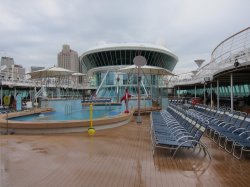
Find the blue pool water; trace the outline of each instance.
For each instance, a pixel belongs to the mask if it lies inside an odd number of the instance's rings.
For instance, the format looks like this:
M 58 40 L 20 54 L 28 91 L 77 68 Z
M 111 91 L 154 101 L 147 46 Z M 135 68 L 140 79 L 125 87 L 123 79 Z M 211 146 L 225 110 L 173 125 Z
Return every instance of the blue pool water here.
M 69 100 L 68 99 L 66 100 L 58 100 L 42 101 L 41 106 L 44 107 L 50 107 L 54 109 L 54 110 L 55 111 L 46 113 L 38 114 L 34 114 L 26 116 L 17 117 L 11 118 L 8 119 L 10 120 L 25 121 L 55 121 L 76 120 L 89 120 L 90 117 L 89 106 L 82 106 L 81 101 L 82 100 L 77 100 L 73 99 Z M 114 106 L 107 104 L 103 106 L 93 106 L 93 119 L 96 119 L 105 117 L 109 117 L 117 115 L 121 113 L 125 110 L 125 105 L 123 101 L 122 105 L 114 105 Z M 150 100 L 141 100 L 141 107 L 147 107 L 152 106 L 152 101 Z M 129 103 L 129 108 L 132 107 L 137 107 L 137 100 L 130 100 Z
M 26 116 L 17 117 L 13 118 L 10 118 L 10 120 L 25 121 L 48 121 L 53 120 L 57 121 L 72 120 L 89 120 L 90 115 L 89 108 L 90 107 L 82 107 L 82 109 L 77 111 L 72 111 L 72 113 L 66 113 L 58 111 L 51 112 L 39 114 L 34 114 Z M 93 115 L 93 119 L 104 117 L 108 117 L 117 115 L 123 112 L 122 107 L 123 106 L 94 106 Z
M 38 114 L 34 114 L 26 116 L 16 117 L 12 118 L 8 118 L 11 120 L 24 121 L 55 121 L 76 120 L 89 120 L 90 116 L 89 106 L 82 106 L 80 101 L 78 100 L 62 100 L 60 101 L 51 101 L 42 103 L 42 107 L 51 107 L 56 111 L 46 113 Z M 122 105 L 114 106 L 109 105 L 105 105 L 103 106 L 93 106 L 93 119 L 95 119 L 105 117 L 109 117 L 117 115 L 123 112 L 126 106 Z

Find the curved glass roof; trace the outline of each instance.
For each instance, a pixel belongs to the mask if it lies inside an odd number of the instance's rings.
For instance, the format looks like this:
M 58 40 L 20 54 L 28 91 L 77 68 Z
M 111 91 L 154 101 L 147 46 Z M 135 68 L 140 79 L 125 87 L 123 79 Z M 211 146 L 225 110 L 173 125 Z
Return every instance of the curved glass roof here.
M 172 71 L 174 68 L 178 60 L 178 57 L 164 47 L 158 47 L 154 45 L 144 44 L 120 44 L 118 45 L 105 45 L 90 49 L 81 55 L 80 60 L 81 64 L 85 67 L 87 71 L 94 68 L 106 66 L 127 65 L 133 65 L 133 57 L 140 55 L 144 56 L 147 60 L 147 65 L 160 67 Z

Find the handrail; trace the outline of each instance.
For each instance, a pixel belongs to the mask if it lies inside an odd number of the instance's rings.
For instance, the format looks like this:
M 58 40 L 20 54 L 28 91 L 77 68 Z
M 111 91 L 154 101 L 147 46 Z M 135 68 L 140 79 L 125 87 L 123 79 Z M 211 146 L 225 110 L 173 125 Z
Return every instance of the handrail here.
M 222 44 L 228 40 L 241 33 L 249 29 L 250 29 L 250 27 L 248 27 L 238 32 L 227 38 L 218 44 L 212 52 L 213 55 L 214 51 L 216 51 L 217 48 Z
M 169 80 L 168 86 L 172 86 L 188 84 L 195 84 L 204 82 L 204 78 L 209 76 L 212 81 L 215 74 L 215 73 L 228 67 L 232 66 L 233 68 L 236 58 L 240 64 L 250 61 L 250 27 L 248 27 L 238 32 L 227 38 L 221 42 L 216 47 L 212 52 L 211 55 L 211 59 L 209 63 L 198 69 L 198 72 L 194 75 L 187 76 L 184 78 L 181 77 L 182 74 L 175 78 L 173 78 L 170 82 Z
M 107 76 L 109 72 L 109 71 L 108 69 L 102 81 L 95 94 L 97 96 L 98 93 L 101 87 L 106 79 Z
M 142 80 L 141 79 L 141 83 L 143 88 L 145 92 L 147 97 L 148 97 L 148 94 L 144 84 Z

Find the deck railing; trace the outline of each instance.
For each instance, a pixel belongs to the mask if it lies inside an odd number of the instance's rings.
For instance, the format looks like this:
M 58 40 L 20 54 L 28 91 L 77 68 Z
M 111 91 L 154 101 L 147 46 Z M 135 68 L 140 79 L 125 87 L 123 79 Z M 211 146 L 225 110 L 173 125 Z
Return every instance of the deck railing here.
M 168 86 L 171 87 L 175 85 L 183 85 L 188 84 L 203 83 L 205 77 L 209 77 L 210 81 L 211 80 L 213 79 L 213 75 L 218 71 L 230 66 L 234 65 L 236 61 L 240 64 L 246 62 L 250 61 L 250 27 L 247 28 L 231 36 L 224 40 L 212 51 L 211 55 L 211 59 L 209 63 L 199 69 L 198 70 L 197 74 L 194 74 L 196 75 L 190 73 L 189 76 L 178 76 L 173 78 L 168 82 Z

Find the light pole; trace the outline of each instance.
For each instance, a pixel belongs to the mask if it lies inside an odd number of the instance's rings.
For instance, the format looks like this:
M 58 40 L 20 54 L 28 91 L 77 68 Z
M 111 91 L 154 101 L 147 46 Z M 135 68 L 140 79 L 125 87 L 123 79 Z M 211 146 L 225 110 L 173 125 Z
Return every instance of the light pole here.
M 140 85 L 141 77 L 140 72 L 141 66 L 143 66 L 147 64 L 146 58 L 142 56 L 136 56 L 133 60 L 134 64 L 136 65 L 138 70 L 137 73 L 137 81 L 138 85 L 137 83 L 138 95 L 138 110 L 137 108 L 138 112 L 137 110 L 138 113 L 136 122 L 139 123 L 143 122 L 141 121 L 140 110 Z

